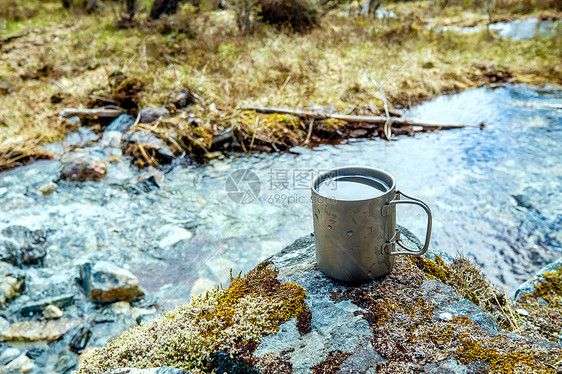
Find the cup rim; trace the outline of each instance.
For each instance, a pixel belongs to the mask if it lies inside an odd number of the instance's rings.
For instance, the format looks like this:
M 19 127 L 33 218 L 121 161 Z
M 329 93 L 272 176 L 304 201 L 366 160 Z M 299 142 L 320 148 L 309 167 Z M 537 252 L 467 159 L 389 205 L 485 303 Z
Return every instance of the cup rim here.
M 313 194 L 316 194 L 322 198 L 331 200 L 335 201 L 356 202 L 363 202 L 375 199 L 377 199 L 392 193 L 396 190 L 396 180 L 393 175 L 386 171 L 381 169 L 372 167 L 364 166 L 345 166 L 341 167 L 336 167 L 325 171 L 321 173 L 314 177 L 312 181 L 310 186 Z M 316 187 L 329 176 L 345 170 L 350 171 L 350 175 L 352 170 L 360 170 L 360 169 L 372 171 L 383 174 L 388 177 L 388 179 L 392 181 L 392 183 L 389 187 L 388 191 L 372 198 L 355 200 L 337 199 L 323 195 L 324 194 L 319 193 Z

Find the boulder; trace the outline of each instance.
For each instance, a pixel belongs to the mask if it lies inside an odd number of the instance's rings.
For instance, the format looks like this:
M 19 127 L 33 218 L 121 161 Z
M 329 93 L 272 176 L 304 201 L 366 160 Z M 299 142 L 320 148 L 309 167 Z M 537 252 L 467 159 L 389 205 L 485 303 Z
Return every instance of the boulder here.
M 144 292 L 139 285 L 138 279 L 129 271 L 118 267 L 110 263 L 101 261 L 95 263 L 87 262 L 80 267 L 80 280 L 87 295 L 92 301 L 97 302 L 108 303 L 122 300 L 130 302 L 144 295 Z
M 550 371 L 562 357 L 562 349 L 557 343 L 505 333 L 491 316 L 430 274 L 443 263 L 439 257 L 436 263 L 398 255 L 393 271 L 383 278 L 360 284 L 348 284 L 334 281 L 319 271 L 315 259 L 314 237 L 309 236 L 300 239 L 241 278 L 231 278 L 230 287 L 214 289 L 193 299 L 191 303 L 116 338 L 107 345 L 85 357 L 80 366 L 78 374 L 98 373 L 100 369 L 110 372 L 121 367 L 146 367 L 149 363 L 158 362 L 163 366 L 179 366 L 186 370 L 237 373 L 310 373 L 327 372 L 350 373 L 403 373 L 422 372 L 441 373 Z
M 41 263 L 46 254 L 46 249 L 45 245 L 46 237 L 46 233 L 41 230 L 30 230 L 23 226 L 10 226 L 2 230 L 0 238 L 0 261 L 4 261 L 14 265 L 29 265 Z
M 61 165 L 60 178 L 66 180 L 75 182 L 94 181 L 98 181 L 106 177 L 107 170 L 107 166 L 104 160 L 106 156 L 103 152 L 99 153 L 92 150 L 86 151 L 77 151 L 64 155 L 61 159 Z
M 78 321 L 64 318 L 66 319 L 50 320 L 45 322 L 37 321 L 26 321 L 14 323 L 1 333 L 1 338 L 3 341 L 18 342 L 53 341 L 60 338 L 72 329 L 78 325 Z
M 139 112 L 140 118 L 139 122 L 142 123 L 150 123 L 155 121 L 161 118 L 165 118 L 169 116 L 170 112 L 166 108 L 162 107 L 151 107 L 143 109 Z

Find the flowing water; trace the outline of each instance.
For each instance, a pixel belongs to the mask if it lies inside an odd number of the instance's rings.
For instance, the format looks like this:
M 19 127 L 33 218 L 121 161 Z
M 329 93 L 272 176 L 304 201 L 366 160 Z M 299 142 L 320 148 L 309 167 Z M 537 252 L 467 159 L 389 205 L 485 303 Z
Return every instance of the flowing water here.
M 560 34 L 562 26 L 561 21 L 541 21 L 536 18 L 530 18 L 523 20 L 518 20 L 507 22 L 500 22 L 489 25 L 489 29 L 498 33 L 498 35 L 504 38 L 516 40 L 524 40 L 536 38 L 551 38 Z M 440 26 L 428 25 L 429 28 L 433 28 L 438 31 L 453 31 L 468 34 L 486 31 L 486 26 L 482 25 L 472 26 Z
M 297 238 L 312 231 L 309 184 L 314 175 L 329 168 L 346 165 L 363 165 L 385 169 L 396 177 L 398 188 L 425 201 L 433 210 L 434 224 L 431 246 L 452 254 L 461 252 L 479 264 L 494 283 L 512 291 L 541 267 L 562 254 L 562 111 L 540 105 L 562 103 L 562 90 L 549 87 L 509 86 L 495 89 L 479 88 L 448 96 L 442 96 L 404 113 L 406 117 L 454 123 L 487 123 L 485 129 L 469 128 L 404 137 L 389 142 L 378 139 L 353 141 L 335 146 L 321 146 L 315 149 L 295 148 L 292 153 L 233 156 L 198 167 L 175 166 L 166 175 L 161 187 L 145 192 L 135 187 L 139 173 L 126 162 L 112 164 L 106 181 L 75 183 L 60 182 L 57 191 L 45 196 L 36 192 L 39 187 L 57 178 L 60 165 L 58 161 L 43 161 L 0 174 L 0 228 L 16 224 L 48 230 L 48 255 L 43 268 L 30 270 L 27 289 L 46 295 L 65 291 L 76 272 L 76 264 L 88 260 L 106 260 L 128 268 L 139 277 L 141 284 L 166 307 L 186 302 L 190 293 L 228 279 L 229 270 L 247 271 Z M 426 231 L 423 211 L 399 206 L 398 222 L 421 236 Z

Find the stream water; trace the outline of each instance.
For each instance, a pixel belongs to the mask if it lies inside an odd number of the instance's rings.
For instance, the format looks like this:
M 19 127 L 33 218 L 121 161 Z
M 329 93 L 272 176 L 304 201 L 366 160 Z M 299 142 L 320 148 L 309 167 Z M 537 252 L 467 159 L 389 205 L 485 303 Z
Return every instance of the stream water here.
M 318 172 L 342 165 L 363 165 L 385 169 L 396 177 L 398 188 L 425 201 L 432 208 L 434 221 L 431 246 L 454 255 L 460 252 L 482 266 L 484 273 L 497 285 L 511 292 L 540 268 L 562 254 L 562 111 L 544 104 L 562 104 L 562 89 L 547 86 L 539 89 L 520 85 L 496 88 L 476 88 L 454 95 L 442 96 L 405 112 L 405 117 L 450 123 L 487 124 L 484 129 L 468 128 L 404 137 L 388 142 L 380 139 L 351 141 L 335 146 L 326 145 L 312 149 L 295 147 L 291 153 L 240 155 L 213 160 L 207 165 L 195 167 L 177 164 L 167 172 L 159 188 L 146 189 L 138 188 L 140 172 L 131 167 L 128 160 L 111 164 L 106 179 L 100 182 L 71 183 L 59 181 L 57 190 L 46 196 L 36 191 L 40 187 L 59 178 L 60 161 L 42 161 L 0 174 L 0 229 L 10 225 L 22 225 L 47 231 L 47 255 L 43 266 L 27 268 L 26 295 L 19 296 L 10 308 L 17 308 L 19 299 L 35 299 L 76 291 L 77 265 L 85 261 L 109 261 L 131 270 L 163 309 L 188 302 L 190 293 L 197 293 L 218 283 L 228 281 L 229 271 L 247 271 L 297 238 L 312 231 L 309 183 Z M 399 206 L 397 222 L 420 236 L 426 231 L 423 211 Z M 93 308 L 89 306 L 73 313 L 79 317 Z M 104 331 L 97 333 L 105 340 L 112 335 Z

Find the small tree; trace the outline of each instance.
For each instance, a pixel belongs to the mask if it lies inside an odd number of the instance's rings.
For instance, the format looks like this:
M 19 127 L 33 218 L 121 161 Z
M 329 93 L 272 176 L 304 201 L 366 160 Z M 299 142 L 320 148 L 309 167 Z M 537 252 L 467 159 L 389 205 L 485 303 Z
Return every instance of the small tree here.
M 248 35 L 253 33 L 256 24 L 258 19 L 258 12 L 259 8 L 256 0 L 234 0 L 233 6 L 236 16 L 237 24 L 239 29 L 242 34 Z

